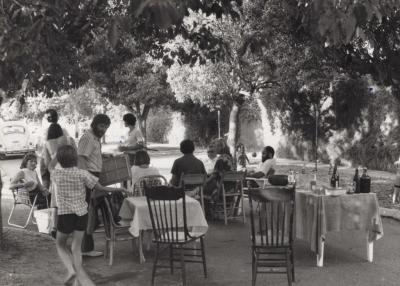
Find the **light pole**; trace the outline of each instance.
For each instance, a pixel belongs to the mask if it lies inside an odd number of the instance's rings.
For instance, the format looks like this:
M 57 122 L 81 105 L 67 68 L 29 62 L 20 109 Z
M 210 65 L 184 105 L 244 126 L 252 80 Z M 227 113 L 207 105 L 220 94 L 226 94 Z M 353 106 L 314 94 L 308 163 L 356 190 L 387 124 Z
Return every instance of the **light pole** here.
M 317 104 L 314 105 L 315 111 L 315 171 L 317 175 L 318 159 L 318 113 Z
M 221 133 L 220 118 L 220 106 L 218 105 L 216 106 L 217 110 L 217 114 L 218 128 L 218 139 L 222 138 L 221 137 Z

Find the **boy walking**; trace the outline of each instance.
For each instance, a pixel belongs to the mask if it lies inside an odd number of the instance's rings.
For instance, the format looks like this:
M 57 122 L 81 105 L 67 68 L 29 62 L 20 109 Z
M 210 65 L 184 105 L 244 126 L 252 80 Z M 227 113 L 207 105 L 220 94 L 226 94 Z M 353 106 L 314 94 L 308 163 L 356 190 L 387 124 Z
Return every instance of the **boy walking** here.
M 88 217 L 86 198 L 86 187 L 101 192 L 115 192 L 113 191 L 127 192 L 122 188 L 117 188 L 103 187 L 98 183 L 98 179 L 87 171 L 77 168 L 78 155 L 75 149 L 69 145 L 60 146 L 57 152 L 56 159 L 62 168 L 60 169 L 53 169 L 54 163 L 50 164 L 50 173 L 56 189 L 56 201 L 58 209 L 58 215 L 56 245 L 57 251 L 62 261 L 68 270 L 68 274 L 64 284 L 71 285 L 75 282 L 88 286 L 95 285 L 84 269 L 82 263 L 82 255 L 81 248 L 83 236 L 87 225 Z M 67 240 L 72 235 L 72 243 L 71 247 L 67 246 Z

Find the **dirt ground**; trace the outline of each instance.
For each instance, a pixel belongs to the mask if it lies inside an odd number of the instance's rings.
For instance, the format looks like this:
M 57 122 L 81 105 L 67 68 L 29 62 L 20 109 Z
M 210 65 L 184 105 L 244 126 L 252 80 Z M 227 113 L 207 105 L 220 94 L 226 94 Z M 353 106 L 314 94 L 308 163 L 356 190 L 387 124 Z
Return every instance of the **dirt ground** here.
M 5 241 L 6 249 L 0 252 L 0 285 L 61 285 L 66 272 L 57 255 L 54 242 L 50 236 L 38 233 L 35 226 L 31 225 L 27 230 L 5 227 Z M 102 258 L 89 259 L 85 260 L 87 264 L 89 272 L 98 285 L 144 285 L 142 284 L 123 284 L 123 280 L 147 281 L 150 285 L 151 261 L 142 265 L 134 261 L 137 257 L 129 251 L 122 254 L 123 258 L 117 258 L 114 267 L 108 267 L 106 261 Z M 372 178 L 372 190 L 377 194 L 380 206 L 400 209 L 398 204 L 392 205 L 391 200 L 394 174 L 386 172 L 370 171 L 369 173 Z M 234 278 L 225 277 L 220 279 L 216 275 L 214 280 L 204 281 L 204 285 L 250 285 L 250 254 L 247 246 L 241 245 L 240 254 L 245 262 L 237 262 L 244 264 L 239 267 L 240 271 L 235 273 Z M 243 237 L 241 244 L 246 241 L 248 223 L 243 231 L 243 225 L 234 226 L 225 232 L 222 225 L 210 229 L 219 232 L 221 246 L 226 247 L 227 241 L 236 240 L 231 235 L 240 232 Z M 351 182 L 354 173 L 353 169 L 344 168 L 339 170 L 342 184 L 346 185 Z M 329 179 L 327 166 L 318 168 L 318 184 L 328 184 Z M 172 279 L 167 274 L 157 285 L 179 285 L 179 275 Z M 277 173 L 287 173 L 290 168 L 300 172 L 301 163 L 278 167 Z M 195 271 L 196 275 L 189 279 L 196 279 L 188 285 L 203 285 L 200 269 Z M 305 175 L 301 173 L 301 181 L 308 182 L 312 175 L 311 171 L 312 167 L 310 164 Z M 4 200 L 3 205 L 4 212 L 2 216 L 8 216 L 12 200 Z M 214 263 L 232 263 L 227 261 L 220 260 L 217 256 L 217 248 L 208 250 L 214 252 Z M 308 253 L 301 260 L 307 259 L 308 266 L 312 267 L 314 260 L 312 254 Z M 344 282 L 337 282 L 333 276 L 333 281 L 327 285 L 351 285 Z M 270 285 L 285 285 L 285 277 L 281 276 L 278 283 Z M 395 285 L 386 281 L 387 282 L 370 284 L 366 281 L 366 285 Z M 366 266 L 359 268 L 359 275 L 363 275 L 363 271 L 368 271 Z M 390 277 L 389 281 L 396 281 L 396 275 L 394 270 Z M 399 232 L 398 224 L 394 224 L 393 228 L 395 232 Z M 313 285 L 304 281 L 297 285 Z M 229 256 L 229 250 L 233 247 L 222 253 Z M 98 244 L 98 250 L 102 250 L 102 244 Z M 318 269 L 314 267 L 313 272 L 318 273 Z M 305 263 L 303 262 L 295 262 L 295 264 Z M 210 269 L 211 273 L 216 270 Z M 301 264 L 300 268 L 305 266 Z M 214 244 L 211 248 L 216 247 Z

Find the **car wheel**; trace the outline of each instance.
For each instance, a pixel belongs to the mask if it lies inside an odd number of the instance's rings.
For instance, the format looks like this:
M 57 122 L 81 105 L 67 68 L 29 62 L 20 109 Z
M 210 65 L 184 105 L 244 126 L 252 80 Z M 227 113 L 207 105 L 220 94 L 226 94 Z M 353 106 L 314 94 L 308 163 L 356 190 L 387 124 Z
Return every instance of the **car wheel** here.
M 0 153 L 0 160 L 5 160 L 6 158 L 6 157 L 4 153 Z

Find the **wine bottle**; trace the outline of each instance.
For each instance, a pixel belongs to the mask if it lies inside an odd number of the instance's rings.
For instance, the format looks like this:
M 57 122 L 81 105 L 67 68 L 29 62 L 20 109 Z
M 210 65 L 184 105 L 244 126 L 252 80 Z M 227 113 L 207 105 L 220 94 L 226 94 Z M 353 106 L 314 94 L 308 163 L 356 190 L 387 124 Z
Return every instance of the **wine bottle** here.
M 357 169 L 356 167 L 355 172 L 353 179 L 353 187 L 354 193 L 360 193 L 360 180 L 358 168 Z
M 333 171 L 330 182 L 330 186 L 333 188 L 337 187 L 336 186 L 336 176 L 337 170 L 337 166 L 335 163 L 333 170 Z
M 367 173 L 367 167 L 363 168 L 363 173 L 360 179 L 360 192 L 363 193 L 368 193 L 370 192 L 371 180 L 370 176 Z

